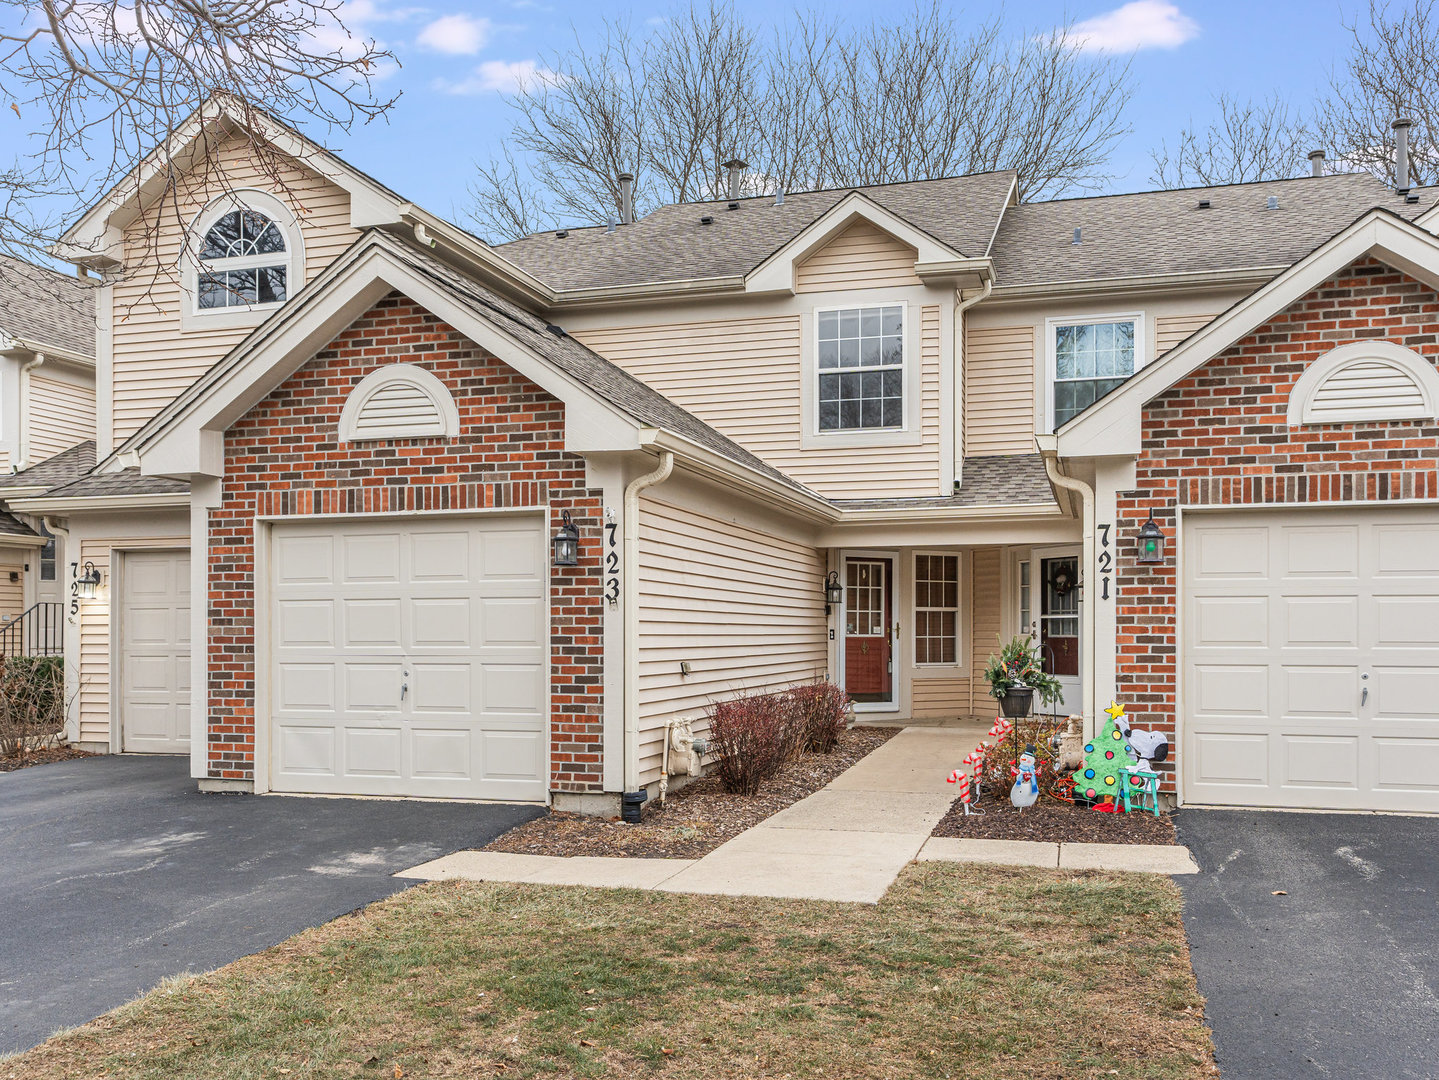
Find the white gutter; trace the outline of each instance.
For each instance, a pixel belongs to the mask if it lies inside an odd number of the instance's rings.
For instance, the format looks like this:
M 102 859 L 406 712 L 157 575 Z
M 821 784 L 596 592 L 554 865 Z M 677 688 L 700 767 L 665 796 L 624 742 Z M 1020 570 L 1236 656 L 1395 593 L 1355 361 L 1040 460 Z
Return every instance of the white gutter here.
M 1089 573 L 1095 562 L 1095 494 L 1093 488 L 1083 481 L 1064 474 L 1058 464 L 1057 451 L 1040 443 L 1048 478 L 1058 487 L 1077 493 L 1082 499 L 1082 555 L 1084 570 L 1081 576 L 1081 586 L 1089 585 Z M 1086 739 L 1092 737 L 1095 731 L 1095 677 L 1097 669 L 1095 650 L 1097 603 L 1095 598 L 1082 595 L 1084 615 L 1081 621 L 1081 655 L 1084 659 L 1082 670 L 1082 714 Z
M 674 452 L 661 449 L 658 468 L 633 480 L 625 488 L 623 500 L 623 556 L 622 579 L 624 583 L 624 648 L 625 664 L 624 691 L 623 788 L 625 794 L 639 791 L 639 692 L 639 594 L 638 581 L 639 499 L 641 492 L 668 479 L 674 468 Z
M 964 339 L 965 313 L 976 304 L 990 297 L 994 289 L 993 274 L 984 277 L 981 289 L 976 295 L 967 299 L 960 297 L 954 312 L 954 349 L 957 361 L 953 368 L 956 372 L 954 402 L 954 477 L 956 490 L 962 483 L 962 464 L 964 456 L 966 434 L 964 424 L 965 370 L 964 365 L 966 356 Z
M 96 510 L 135 510 L 189 507 L 190 497 L 187 492 L 79 497 L 44 497 L 11 500 L 8 504 L 12 510 L 25 513 L 45 514 L 58 512 L 81 513 Z
M 19 394 L 18 433 L 17 446 L 19 459 L 16 466 L 17 472 L 30 466 L 29 439 L 28 405 L 29 393 L 29 374 L 32 370 L 41 366 L 46 362 L 45 354 L 37 352 L 32 359 L 22 365 L 19 372 Z

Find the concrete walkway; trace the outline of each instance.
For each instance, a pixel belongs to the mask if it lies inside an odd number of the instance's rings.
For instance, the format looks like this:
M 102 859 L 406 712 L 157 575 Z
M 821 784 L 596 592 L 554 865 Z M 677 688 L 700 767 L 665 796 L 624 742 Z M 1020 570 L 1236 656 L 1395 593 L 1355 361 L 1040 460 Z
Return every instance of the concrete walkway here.
M 1046 867 L 1124 869 L 1163 873 L 1193 873 L 1187 850 L 1181 847 L 1039 843 L 931 838 L 931 831 L 951 807 L 957 791 L 946 781 L 950 771 L 988 730 L 977 724 L 938 728 L 908 727 L 820 790 L 763 821 L 698 860 L 594 858 L 562 858 L 479 851 L 462 851 L 402 872 L 396 876 L 426 880 L 464 879 L 627 887 L 686 893 L 755 896 L 877 903 L 905 866 L 915 860 L 970 861 Z

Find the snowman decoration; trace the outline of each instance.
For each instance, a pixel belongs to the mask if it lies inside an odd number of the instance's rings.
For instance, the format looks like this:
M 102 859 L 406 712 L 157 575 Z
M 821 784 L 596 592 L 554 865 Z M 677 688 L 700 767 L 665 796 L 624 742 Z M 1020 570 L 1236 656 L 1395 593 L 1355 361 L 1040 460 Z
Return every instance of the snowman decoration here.
M 1011 789 L 1010 796 L 1011 803 L 1021 812 L 1026 807 L 1032 806 L 1037 800 L 1039 792 L 1037 777 L 1037 766 L 1036 749 L 1032 744 L 1026 746 L 1024 752 L 1020 755 L 1015 771 L 1015 781 Z

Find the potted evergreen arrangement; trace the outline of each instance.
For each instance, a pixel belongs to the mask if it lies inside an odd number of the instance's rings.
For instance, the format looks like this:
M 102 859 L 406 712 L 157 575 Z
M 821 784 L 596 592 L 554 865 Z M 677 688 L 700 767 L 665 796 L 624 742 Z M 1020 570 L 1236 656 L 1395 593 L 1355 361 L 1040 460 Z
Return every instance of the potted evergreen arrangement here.
M 997 699 L 1002 715 L 1013 718 L 1028 716 L 1032 710 L 1034 698 L 1037 694 L 1041 703 L 1047 705 L 1059 700 L 1062 693 L 1060 684 L 1055 677 L 1044 672 L 1038 650 L 1031 635 L 1015 636 L 1007 644 L 1000 639 L 1001 649 L 999 655 L 990 655 L 984 676 L 989 683 L 991 696 Z

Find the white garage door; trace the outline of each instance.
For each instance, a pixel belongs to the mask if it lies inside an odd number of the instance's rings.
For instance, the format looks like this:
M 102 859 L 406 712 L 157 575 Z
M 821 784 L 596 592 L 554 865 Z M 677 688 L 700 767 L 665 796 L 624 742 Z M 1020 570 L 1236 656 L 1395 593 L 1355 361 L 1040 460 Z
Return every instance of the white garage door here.
M 1317 808 L 1439 811 L 1439 509 L 1378 508 L 1190 515 L 1184 537 L 1185 798 L 1196 803 Z
M 121 749 L 126 752 L 188 753 L 190 746 L 190 562 L 187 552 L 120 552 L 119 644 Z
M 278 791 L 532 800 L 545 797 L 546 638 L 545 547 L 540 520 L 530 516 L 491 519 L 481 523 L 448 520 L 274 526 L 271 550 L 271 787 Z

